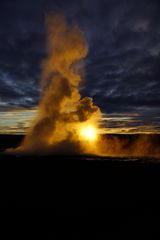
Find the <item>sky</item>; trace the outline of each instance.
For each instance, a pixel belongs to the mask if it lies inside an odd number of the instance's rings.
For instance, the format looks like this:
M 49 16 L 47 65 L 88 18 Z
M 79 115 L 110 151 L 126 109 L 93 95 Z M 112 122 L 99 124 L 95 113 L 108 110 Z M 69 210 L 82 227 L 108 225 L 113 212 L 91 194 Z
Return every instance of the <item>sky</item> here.
M 117 133 L 156 132 L 160 132 L 160 19 L 160 0 L 154 0 L 73 0 L 75 1 L 67 0 L 63 1 L 57 0 L 0 0 L 0 7 L 1 11 L 0 18 L 0 133 L 25 133 L 31 121 L 36 114 L 38 102 L 40 97 L 40 89 L 39 84 L 41 73 L 42 62 L 46 55 L 46 39 L 45 16 L 51 13 L 64 13 L 69 22 L 75 22 L 85 34 L 89 52 L 85 60 L 85 66 L 86 70 L 85 83 L 81 90 L 82 96 L 89 96 L 93 97 L 94 101 L 101 109 L 104 114 L 102 120 L 102 124 L 106 132 Z

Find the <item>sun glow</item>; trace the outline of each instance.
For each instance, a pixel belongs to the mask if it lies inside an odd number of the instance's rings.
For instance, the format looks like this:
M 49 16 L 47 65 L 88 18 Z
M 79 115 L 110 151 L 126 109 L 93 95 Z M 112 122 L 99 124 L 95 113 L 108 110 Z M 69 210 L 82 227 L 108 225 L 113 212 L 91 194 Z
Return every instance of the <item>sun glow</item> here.
M 96 127 L 95 127 L 92 125 L 84 125 L 86 126 L 81 126 L 80 131 L 80 135 L 83 140 L 92 141 L 92 142 L 97 140 L 97 131 Z

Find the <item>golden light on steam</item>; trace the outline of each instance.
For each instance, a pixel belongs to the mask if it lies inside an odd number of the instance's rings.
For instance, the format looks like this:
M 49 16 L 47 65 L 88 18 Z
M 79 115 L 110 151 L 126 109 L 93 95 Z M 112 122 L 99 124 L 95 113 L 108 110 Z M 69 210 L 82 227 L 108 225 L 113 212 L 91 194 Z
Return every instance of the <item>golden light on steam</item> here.
M 92 97 L 81 97 L 80 89 L 84 76 L 84 64 L 82 64 L 88 52 L 88 45 L 82 32 L 77 25 L 68 25 L 68 23 L 64 16 L 58 14 L 54 16 L 51 15 L 47 16 L 46 22 L 47 34 L 47 54 L 42 63 L 41 83 L 42 91 L 42 97 L 39 103 L 37 115 L 26 135 L 18 150 L 22 152 L 29 152 L 39 154 L 46 154 L 50 153 L 57 154 L 78 154 L 95 153 L 97 150 L 97 145 L 95 141 L 98 139 L 98 122 L 101 117 L 101 112 L 98 106 L 94 105 Z
M 80 128 L 80 135 L 83 140 L 87 140 L 88 141 L 93 142 L 97 140 L 97 131 L 96 127 L 95 127 L 92 125 L 82 125 Z

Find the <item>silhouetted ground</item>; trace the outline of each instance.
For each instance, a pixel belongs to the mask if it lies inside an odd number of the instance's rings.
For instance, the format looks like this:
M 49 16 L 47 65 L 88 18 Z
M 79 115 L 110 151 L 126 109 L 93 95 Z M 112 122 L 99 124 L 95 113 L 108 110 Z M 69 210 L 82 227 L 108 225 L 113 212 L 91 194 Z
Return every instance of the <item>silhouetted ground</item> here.
M 102 158 L 90 156 L 43 156 L 39 157 L 31 156 L 18 156 L 6 155 L 0 154 L 0 187 L 1 191 L 0 206 L 10 208 L 53 208 L 58 216 L 74 216 L 82 217 L 86 224 L 92 224 L 96 226 L 93 231 L 87 226 L 87 234 L 83 233 L 79 225 L 63 231 L 64 235 L 72 239 L 83 239 L 85 235 L 89 239 L 107 239 L 108 234 L 122 236 L 125 231 L 130 231 L 130 235 L 134 235 L 137 229 L 148 234 L 159 231 L 159 220 L 156 219 L 159 215 L 160 205 L 160 164 L 157 159 L 145 158 Z M 19 142 L 22 136 L 0 136 L 0 140 L 1 146 L 10 147 Z M 48 239 L 60 239 L 62 232 L 55 232 L 50 225 L 51 221 L 47 229 Z M 99 225 L 103 217 L 106 218 L 102 221 L 108 221 L 104 228 L 100 228 Z
M 8 148 L 14 148 L 18 146 L 21 142 L 24 137 L 24 135 L 14 135 L 4 134 L 0 134 L 0 152 L 1 152 Z

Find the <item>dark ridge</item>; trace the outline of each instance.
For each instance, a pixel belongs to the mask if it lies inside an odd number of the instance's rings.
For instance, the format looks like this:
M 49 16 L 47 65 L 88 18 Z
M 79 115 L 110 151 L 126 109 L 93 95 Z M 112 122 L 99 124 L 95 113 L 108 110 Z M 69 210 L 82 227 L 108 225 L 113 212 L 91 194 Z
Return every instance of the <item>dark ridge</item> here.
M 15 148 L 19 146 L 25 135 L 21 135 L 5 134 L 0 134 L 0 152 L 1 152 L 8 148 Z
M 159 205 L 160 199 L 159 195 L 160 171 L 160 163 L 152 162 L 151 158 L 147 161 L 141 159 L 137 160 L 121 158 L 107 158 L 102 160 L 85 156 L 45 156 L 41 157 L 25 156 L 15 156 L 0 154 L 0 182 L 1 192 L 0 207 L 8 207 L 12 206 L 18 208 L 54 208 L 63 214 L 83 214 L 91 208 L 107 210 L 105 209 L 123 208 L 126 214 L 128 208 L 134 208 L 153 209 L 159 212 Z
M 31 156 L 9 155 L 1 153 L 0 158 L 0 186 L 1 192 L 0 207 L 29 208 L 52 208 L 58 211 L 59 215 L 80 215 L 84 216 L 88 213 L 94 214 L 100 211 L 104 214 L 112 213 L 116 211 L 122 212 L 124 216 L 131 212 L 130 219 L 132 219 L 132 214 L 141 211 L 153 211 L 157 213 L 160 211 L 159 203 L 160 203 L 159 189 L 160 177 L 160 164 L 158 160 L 153 158 L 125 158 L 99 157 L 90 155 L 82 156 Z M 9 147 L 17 146 L 24 136 L 7 135 L 1 136 L 1 143 Z M 135 137 L 130 135 L 126 137 Z

